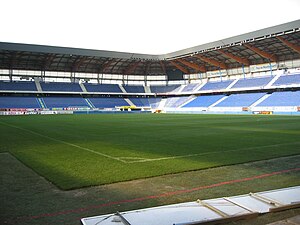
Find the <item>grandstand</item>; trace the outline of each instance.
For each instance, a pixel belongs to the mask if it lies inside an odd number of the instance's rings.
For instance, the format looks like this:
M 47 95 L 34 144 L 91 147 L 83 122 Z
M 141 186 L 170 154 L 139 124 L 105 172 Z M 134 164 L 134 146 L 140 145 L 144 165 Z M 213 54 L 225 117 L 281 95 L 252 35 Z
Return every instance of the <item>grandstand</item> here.
M 300 68 L 299 41 L 300 37 L 299 20 L 222 40 L 163 55 L 153 55 L 111 52 L 105 51 L 10 43 L 0 43 L 0 66 L 1 78 L 0 85 L 1 99 L 0 108 L 7 113 L 12 109 L 32 109 L 42 113 L 48 110 L 62 110 L 75 111 L 119 110 L 123 107 L 135 107 L 140 110 L 153 111 L 207 113 L 221 112 L 256 113 L 258 108 L 262 111 L 268 111 L 272 106 L 272 113 L 278 113 L 287 112 L 297 114 L 300 104 L 296 97 L 290 94 L 300 89 Z M 24 102 L 20 101 L 24 95 Z
M 1 166 L 3 173 L 3 220 L 5 224 L 78 224 L 80 218 L 105 213 L 180 202 L 195 199 L 206 199 L 218 196 L 238 195 L 253 191 L 299 185 L 299 131 L 300 123 L 299 116 L 255 116 L 251 114 L 277 114 L 300 115 L 300 20 L 162 55 L 152 55 L 96 50 L 0 42 L 0 96 Z M 196 200 L 190 208 L 184 203 L 184 210 L 196 210 L 200 207 L 206 207 L 201 200 Z M 77 114 L 60 116 L 5 116 L 32 114 Z M 273 201 L 267 203 L 276 210 L 289 208 Z M 171 206 L 175 216 L 190 216 Z M 114 223 L 123 224 L 117 212 L 112 219 Z M 287 215 L 299 213 L 299 208 L 286 211 Z M 106 224 L 107 218 L 92 224 Z M 252 213 L 257 214 L 252 209 L 242 208 Z M 185 220 L 175 224 L 187 224 Z M 100 115 L 83 115 L 78 114 L 104 114 Z M 225 115 L 211 115 L 207 114 L 231 114 Z M 259 198 L 260 203 L 267 200 Z M 159 115 L 149 113 L 167 113 Z M 227 220 L 227 213 L 222 215 Z

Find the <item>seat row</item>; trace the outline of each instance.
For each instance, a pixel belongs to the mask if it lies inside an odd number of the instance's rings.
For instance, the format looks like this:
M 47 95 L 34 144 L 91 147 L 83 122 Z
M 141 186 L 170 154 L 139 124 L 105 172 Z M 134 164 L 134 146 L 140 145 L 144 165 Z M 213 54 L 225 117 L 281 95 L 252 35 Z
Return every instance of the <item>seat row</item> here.
M 267 86 L 273 87 L 292 86 L 300 86 L 300 74 L 293 74 L 289 75 L 272 76 L 253 78 L 219 81 L 220 82 L 195 83 L 182 86 L 178 85 L 160 86 L 149 86 L 149 89 L 143 86 L 137 86 L 110 84 L 99 84 L 85 83 L 81 84 L 77 83 L 47 82 L 39 82 L 38 85 L 34 82 L 23 81 L 15 82 L 0 81 L 0 91 L 38 91 L 39 87 L 43 92 L 90 92 L 113 93 L 147 93 L 145 92 L 154 93 L 186 92 L 222 90 L 227 89 L 260 88 L 262 89 Z

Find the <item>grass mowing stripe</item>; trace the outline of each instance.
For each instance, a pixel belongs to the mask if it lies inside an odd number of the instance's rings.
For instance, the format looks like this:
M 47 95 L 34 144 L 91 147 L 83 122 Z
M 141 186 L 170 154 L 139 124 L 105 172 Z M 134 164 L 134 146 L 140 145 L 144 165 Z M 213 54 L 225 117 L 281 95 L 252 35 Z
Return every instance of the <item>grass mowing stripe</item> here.
M 139 163 L 155 161 L 166 160 L 182 158 L 186 158 L 190 157 L 208 155 L 213 154 L 217 154 L 231 152 L 235 152 L 249 150 L 257 150 L 265 148 L 274 147 L 287 146 L 289 145 L 300 144 L 300 142 L 291 142 L 293 143 L 288 143 L 278 144 L 268 145 L 253 147 L 244 148 L 229 150 L 223 151 L 205 152 L 207 153 L 191 154 L 184 155 L 165 157 L 149 159 L 145 159 L 133 161 L 127 162 L 125 163 Z
M 10 127 L 18 129 L 29 132 L 35 135 L 55 141 L 67 145 L 83 150 L 99 155 L 104 157 L 119 161 L 123 163 L 125 163 L 127 162 L 117 157 L 115 157 L 99 152 L 95 151 L 91 149 L 87 148 L 77 145 L 64 141 L 54 138 L 38 133 L 21 127 L 9 124 L 4 122 L 0 122 L 0 123 Z

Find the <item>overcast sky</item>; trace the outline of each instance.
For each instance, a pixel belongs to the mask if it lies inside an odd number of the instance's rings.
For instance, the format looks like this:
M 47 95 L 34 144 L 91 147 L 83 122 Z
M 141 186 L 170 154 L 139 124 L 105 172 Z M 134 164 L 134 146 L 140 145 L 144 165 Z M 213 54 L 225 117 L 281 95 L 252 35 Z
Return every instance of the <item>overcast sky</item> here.
M 7 42 L 25 43 L 106 50 L 153 54 L 159 54 L 168 53 L 179 50 L 264 28 L 300 19 L 300 0 L 176 0 L 58 0 L 0 0 L 0 41 Z

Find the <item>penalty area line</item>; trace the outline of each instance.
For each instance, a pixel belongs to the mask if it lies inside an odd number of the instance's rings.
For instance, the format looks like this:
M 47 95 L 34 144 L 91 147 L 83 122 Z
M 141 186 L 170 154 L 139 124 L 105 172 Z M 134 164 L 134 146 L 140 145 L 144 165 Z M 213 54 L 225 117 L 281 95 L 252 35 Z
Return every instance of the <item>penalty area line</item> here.
M 114 157 L 97 151 L 84 147 L 68 142 L 44 135 L 28 129 L 13 125 L 4 122 L 0 122 L 0 123 L 13 128 L 25 131 L 41 137 L 54 141 L 67 145 L 73 147 L 86 151 L 92 153 L 105 157 L 111 159 L 124 163 L 128 163 L 128 162 L 124 160 L 117 157 Z
M 167 160 L 174 159 L 185 158 L 201 156 L 213 154 L 223 153 L 234 152 L 249 150 L 257 150 L 265 148 L 274 147 L 286 146 L 296 144 L 300 144 L 300 142 L 292 142 L 290 143 L 286 143 L 278 144 L 268 145 L 253 147 L 244 148 L 228 150 L 226 151 L 216 151 L 203 153 L 189 154 L 185 155 L 181 155 L 166 157 L 157 158 L 147 159 L 135 160 L 129 161 L 124 162 L 130 164 L 137 163 L 142 163 L 156 161 Z

